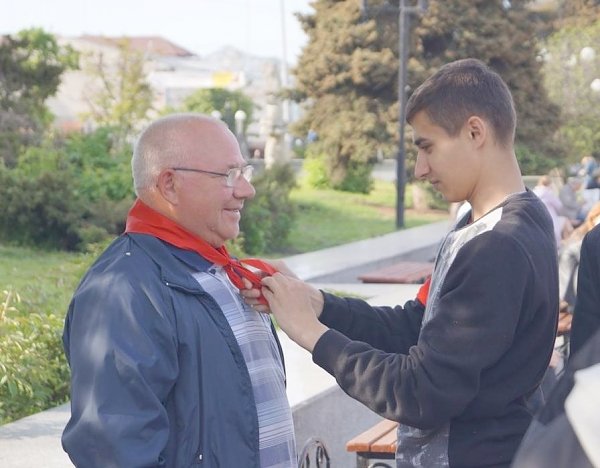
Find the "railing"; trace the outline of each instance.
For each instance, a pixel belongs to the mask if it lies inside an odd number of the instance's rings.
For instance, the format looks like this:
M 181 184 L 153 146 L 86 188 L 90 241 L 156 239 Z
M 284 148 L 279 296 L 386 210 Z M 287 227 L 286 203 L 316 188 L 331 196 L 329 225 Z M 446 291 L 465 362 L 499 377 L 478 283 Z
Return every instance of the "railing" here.
M 299 458 L 298 468 L 310 468 L 314 466 L 316 468 L 330 468 L 330 458 L 326 448 L 322 441 L 316 438 L 311 438 L 305 444 Z M 313 459 L 314 465 L 310 464 Z

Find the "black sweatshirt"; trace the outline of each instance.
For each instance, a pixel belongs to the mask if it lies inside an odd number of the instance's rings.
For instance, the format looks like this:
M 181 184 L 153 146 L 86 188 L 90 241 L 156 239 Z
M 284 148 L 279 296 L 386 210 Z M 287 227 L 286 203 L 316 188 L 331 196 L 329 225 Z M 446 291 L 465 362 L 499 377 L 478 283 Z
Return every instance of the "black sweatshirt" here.
M 437 256 L 426 308 L 417 301 L 409 301 L 402 307 L 372 307 L 360 299 L 340 298 L 324 292 L 325 304 L 320 320 L 331 328 L 318 341 L 313 352 L 313 361 L 333 375 L 344 391 L 383 417 L 400 422 L 398 433 L 397 466 L 443 467 L 508 466 L 531 420 L 539 384 L 549 363 L 556 331 L 558 304 L 557 258 L 552 222 L 543 204 L 533 193 L 528 191 L 513 195 L 474 223 L 465 226 L 467 217 L 444 239 Z
M 582 243 L 579 269 L 578 274 L 577 298 L 573 318 L 570 341 L 570 352 L 573 356 L 600 327 L 600 224 L 587 233 Z

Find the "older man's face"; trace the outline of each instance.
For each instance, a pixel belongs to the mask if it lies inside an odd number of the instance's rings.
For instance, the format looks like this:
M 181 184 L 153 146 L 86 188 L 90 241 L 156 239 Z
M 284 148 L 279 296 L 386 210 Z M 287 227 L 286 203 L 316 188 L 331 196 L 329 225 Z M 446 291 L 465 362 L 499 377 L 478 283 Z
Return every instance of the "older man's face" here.
M 220 247 L 225 241 L 235 238 L 239 233 L 239 224 L 241 213 L 245 200 L 253 198 L 255 194 L 254 187 L 242 177 L 238 178 L 232 186 L 228 188 L 225 177 L 202 173 L 177 170 L 175 176 L 178 184 L 179 202 L 176 206 L 178 221 L 183 227 L 197 235 L 215 247 Z M 227 173 L 229 169 L 248 165 L 241 154 L 238 143 L 233 134 L 226 129 L 215 126 L 210 129 L 210 137 L 198 135 L 198 150 L 188 150 L 189 157 L 186 167 L 220 173 Z

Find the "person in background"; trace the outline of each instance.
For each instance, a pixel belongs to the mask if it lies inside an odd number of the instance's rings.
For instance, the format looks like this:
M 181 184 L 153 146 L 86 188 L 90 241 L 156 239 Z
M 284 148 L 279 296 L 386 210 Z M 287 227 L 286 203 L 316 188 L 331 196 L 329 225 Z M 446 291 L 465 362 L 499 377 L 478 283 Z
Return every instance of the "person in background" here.
M 286 395 L 283 356 L 270 317 L 255 312 L 240 298 L 241 277 L 253 278 L 253 274 L 229 256 L 224 244 L 237 236 L 243 203 L 256 194 L 251 182 L 252 168 L 243 158 L 236 138 L 221 121 L 198 114 L 177 114 L 157 119 L 142 132 L 134 148 L 132 162 L 134 188 L 138 197 L 128 215 L 126 229 L 101 255 L 85 275 L 74 294 L 66 318 L 63 340 L 71 371 L 71 416 L 62 436 L 62 446 L 77 467 L 210 467 L 295 468 L 297 463 L 292 416 Z
M 586 214 L 585 207 L 585 201 L 581 194 L 583 185 L 582 180 L 574 177 L 569 177 L 564 185 L 559 190 L 559 196 L 565 215 L 575 227 L 581 224 L 585 218 Z
M 595 183 L 596 173 L 599 167 L 597 161 L 593 155 L 587 155 L 582 158 L 581 163 L 581 167 L 578 173 L 579 176 L 584 178 L 584 188 L 587 189 L 595 188 Z
M 558 307 L 557 251 L 551 219 L 539 198 L 525 188 L 514 151 L 516 115 L 510 90 L 498 75 L 477 59 L 464 59 L 443 66 L 414 91 L 407 104 L 407 121 L 412 127 L 417 152 L 415 177 L 429 181 L 449 202 L 468 201 L 472 207 L 455 229 L 446 235 L 438 252 L 431 281 L 422 286 L 416 299 L 396 307 L 373 307 L 361 299 L 340 297 L 317 290 L 278 265 L 280 273 L 263 278 L 262 292 L 268 301 L 268 307 L 258 301 L 261 290 L 248 284 L 243 296 L 259 310 L 271 310 L 281 328 L 298 344 L 312 353 L 313 361 L 334 376 L 345 392 L 380 415 L 398 422 L 396 467 L 441 467 L 508 466 L 542 398 L 539 386 L 549 363 L 555 337 Z
M 559 250 L 558 262 L 559 282 L 559 316 L 557 328 L 557 336 L 549 370 L 543 383 L 544 393 L 548 395 L 556 383 L 570 354 L 570 335 L 572 324 L 573 312 L 576 302 L 577 279 L 582 241 L 586 234 L 594 228 L 600 221 L 600 202 L 592 207 L 583 223 L 573 231 L 571 235 L 563 241 Z
M 572 312 L 576 302 L 577 280 L 579 264 L 580 264 L 581 248 L 584 236 L 600 223 L 600 201 L 591 208 L 582 224 L 575 229 L 568 238 L 563 241 L 559 251 L 559 290 L 560 306 L 561 310 L 566 310 Z
M 512 468 L 590 468 L 600 466 L 600 414 L 597 403 L 600 386 L 600 329 L 597 329 L 575 354 L 571 354 L 565 370 L 544 406 L 535 416 L 525 435 L 513 462 Z
M 572 224 L 565 214 L 564 208 L 558 196 L 552 186 L 552 182 L 550 177 L 546 175 L 540 177 L 537 184 L 534 188 L 533 191 L 542 201 L 546 207 L 552 219 L 557 247 L 559 247 L 563 239 L 569 236 L 573 229 Z

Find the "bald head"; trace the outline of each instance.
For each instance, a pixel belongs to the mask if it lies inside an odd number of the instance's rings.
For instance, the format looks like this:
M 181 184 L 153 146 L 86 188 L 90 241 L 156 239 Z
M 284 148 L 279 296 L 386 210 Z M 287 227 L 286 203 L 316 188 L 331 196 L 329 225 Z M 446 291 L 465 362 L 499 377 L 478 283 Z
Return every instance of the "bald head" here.
M 191 154 L 199 155 L 210 153 L 214 140 L 215 132 L 221 132 L 230 133 L 226 125 L 221 121 L 202 114 L 187 113 L 183 114 L 173 114 L 159 119 L 150 124 L 140 135 L 134 147 L 132 161 L 132 171 L 135 191 L 138 196 L 145 190 L 155 187 L 160 171 L 167 167 L 185 166 Z

